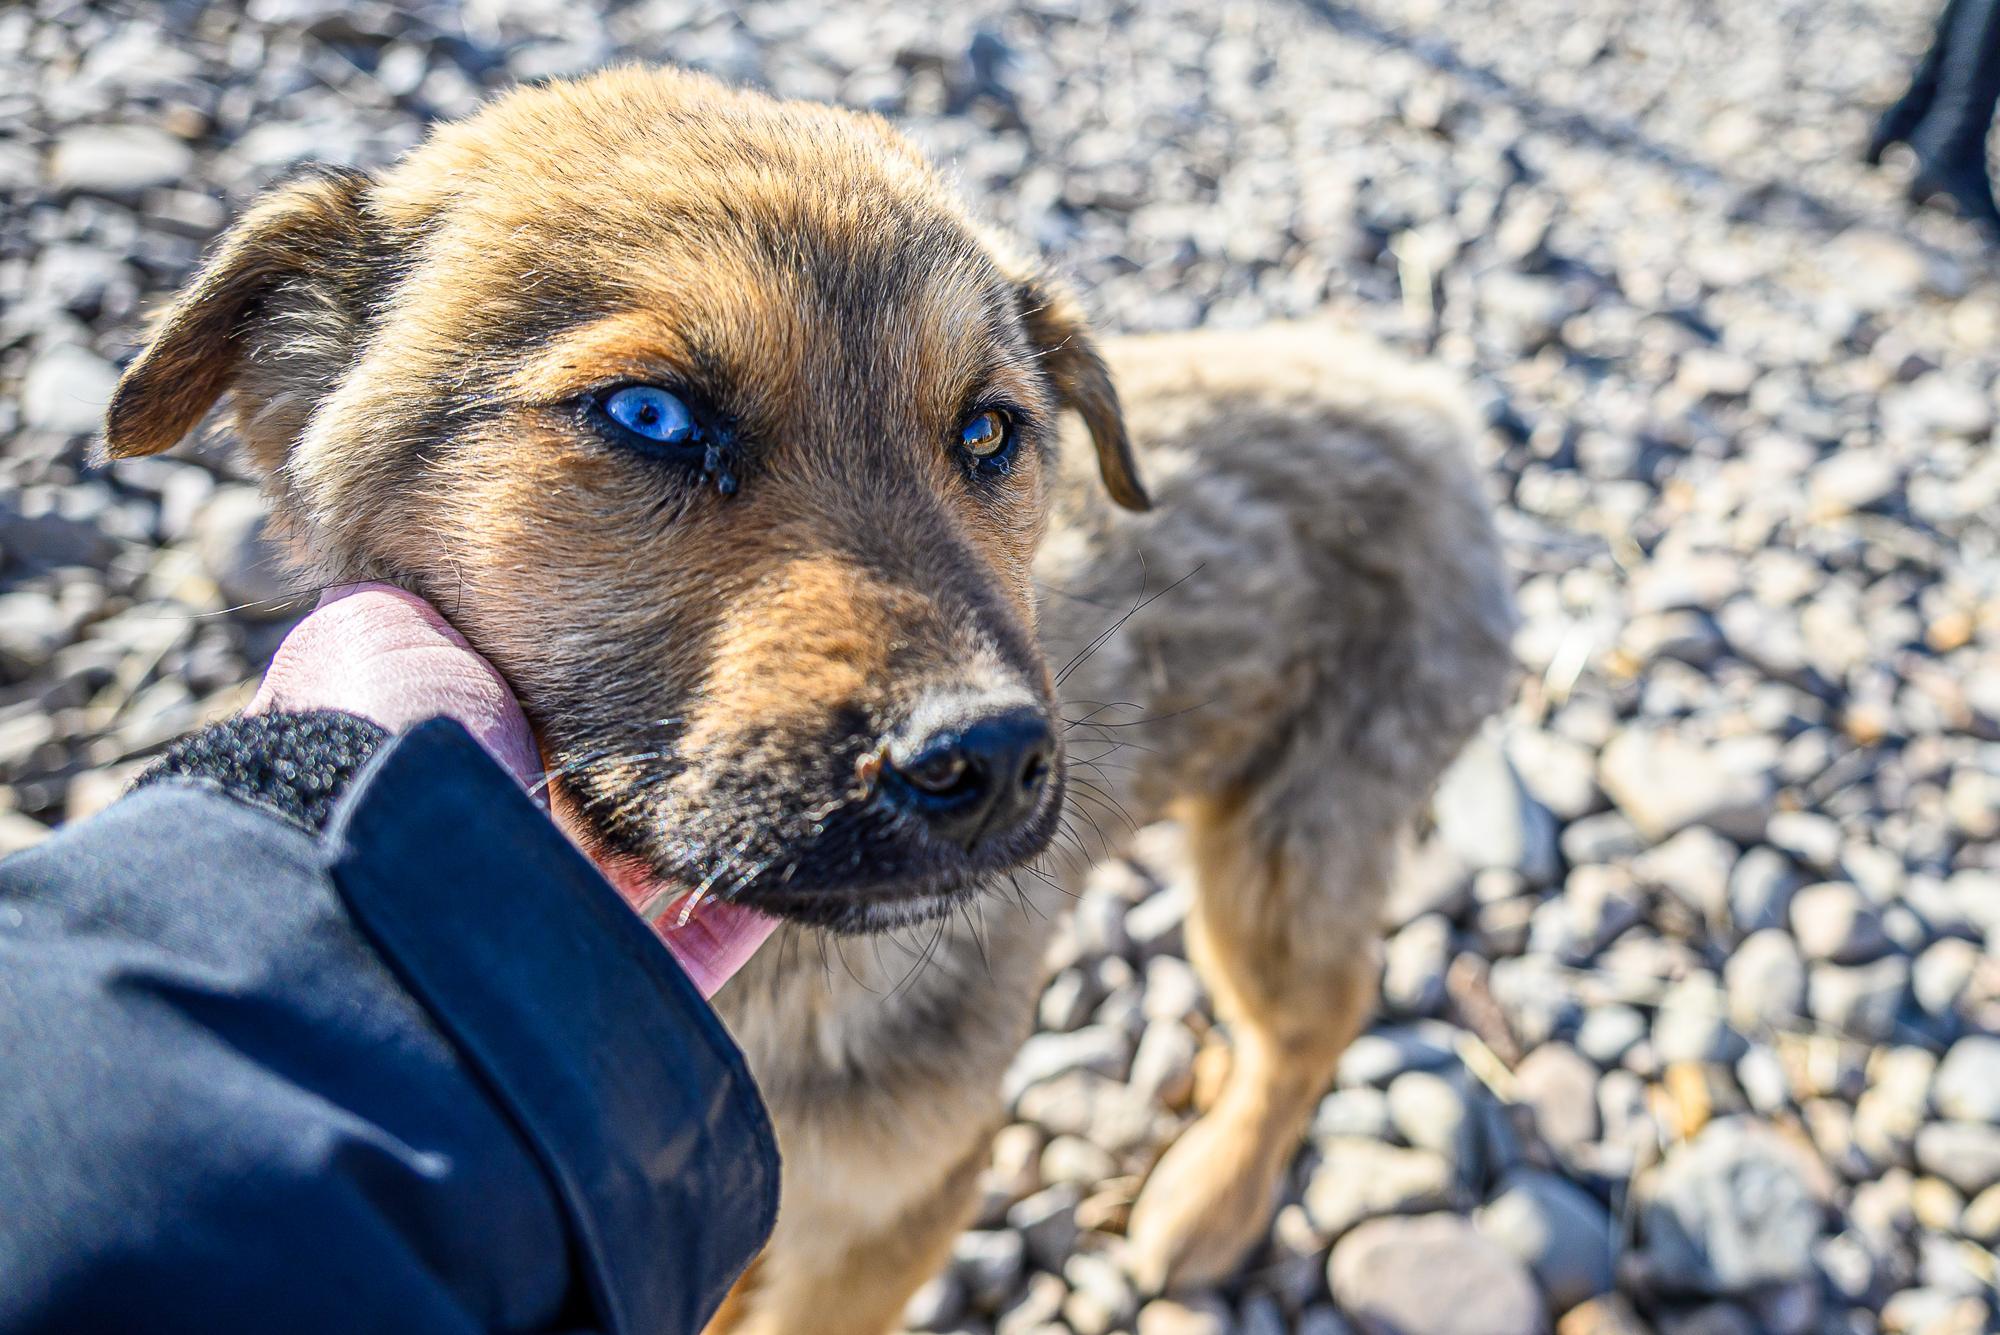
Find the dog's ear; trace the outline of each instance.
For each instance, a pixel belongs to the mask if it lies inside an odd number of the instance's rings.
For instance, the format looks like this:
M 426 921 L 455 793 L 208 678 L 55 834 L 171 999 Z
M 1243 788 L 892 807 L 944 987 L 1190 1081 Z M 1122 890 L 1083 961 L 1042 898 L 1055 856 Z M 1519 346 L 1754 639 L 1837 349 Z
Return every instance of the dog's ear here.
M 1110 373 L 1093 341 L 1080 303 L 1067 289 L 1043 273 L 1016 280 L 1017 299 L 1028 335 L 1039 350 L 1064 407 L 1075 410 L 1086 423 L 1093 441 L 1102 478 L 1113 500 L 1129 510 L 1150 510 L 1152 503 L 1141 483 L 1119 400 Z
M 266 301 L 286 285 L 337 283 L 336 274 L 353 269 L 365 245 L 367 228 L 362 209 L 370 178 L 351 170 L 316 169 L 271 188 L 243 215 L 152 332 L 149 342 L 120 378 L 107 410 L 103 452 L 112 459 L 148 455 L 168 449 L 186 435 L 235 381 Z

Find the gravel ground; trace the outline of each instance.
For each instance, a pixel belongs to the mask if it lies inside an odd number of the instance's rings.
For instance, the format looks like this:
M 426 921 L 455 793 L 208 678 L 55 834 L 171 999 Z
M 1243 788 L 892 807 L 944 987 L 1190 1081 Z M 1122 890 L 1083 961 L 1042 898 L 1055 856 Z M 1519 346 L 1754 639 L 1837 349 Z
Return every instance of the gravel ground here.
M 0 848 L 103 806 L 164 740 L 235 707 L 295 612 L 260 543 L 256 494 L 216 448 L 86 472 L 82 453 L 136 326 L 255 187 L 302 158 L 378 164 L 497 87 L 624 58 L 677 60 L 779 90 L 883 110 L 951 165 L 984 209 L 1070 265 L 1111 328 L 1167 328 L 1326 311 L 1465 370 L 1489 411 L 1484 449 L 1522 580 L 1524 682 L 1515 708 L 1442 787 L 1435 830 L 1396 901 L 1381 1013 L 1322 1106 L 1265 1249 L 1229 1290 L 1141 1303 L 1117 1264 L 1117 1232 L 1162 1130 L 1203 1102 L 1224 1052 L 1178 942 L 1185 878 L 1171 828 L 1148 829 L 1135 860 L 1098 869 L 1010 1085 L 1017 1120 L 998 1141 L 978 1224 L 907 1317 L 926 1331 L 1275 1335 L 1279 1332 L 1973 1331 L 1993 1328 L 2000 1190 L 2000 508 L 2000 286 L 1987 251 L 1961 223 L 1900 204 L 1906 162 L 1867 172 L 1855 152 L 1927 35 L 1929 1 L 1438 0 L 1046 0 L 1012 12 L 986 4 L 504 0 L 400 10 L 378 0 L 250 0 L 249 6 L 28 0 L 0 15 Z

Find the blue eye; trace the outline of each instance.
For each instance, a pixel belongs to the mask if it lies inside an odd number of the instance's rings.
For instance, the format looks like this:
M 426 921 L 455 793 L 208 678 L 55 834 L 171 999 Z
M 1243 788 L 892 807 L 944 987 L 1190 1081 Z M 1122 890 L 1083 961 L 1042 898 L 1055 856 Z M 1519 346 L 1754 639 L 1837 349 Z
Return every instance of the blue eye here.
M 602 400 L 603 411 L 613 420 L 631 432 L 647 440 L 664 444 L 684 444 L 694 442 L 700 433 L 690 410 L 680 398 L 660 387 L 648 385 L 632 385 L 615 390 Z
M 1012 425 L 1006 413 L 996 409 L 989 409 L 973 414 L 962 423 L 960 430 L 960 446 L 976 460 L 993 460 L 1004 453 L 1012 439 Z

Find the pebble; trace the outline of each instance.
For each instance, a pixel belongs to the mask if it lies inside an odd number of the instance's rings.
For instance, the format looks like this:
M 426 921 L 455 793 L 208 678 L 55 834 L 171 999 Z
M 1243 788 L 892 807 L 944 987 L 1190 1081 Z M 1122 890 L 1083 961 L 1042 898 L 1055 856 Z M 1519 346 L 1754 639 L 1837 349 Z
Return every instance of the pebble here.
M 150 188 L 180 184 L 193 168 L 194 157 L 187 145 L 159 129 L 142 125 L 83 126 L 68 131 L 58 140 L 50 157 L 49 175 L 52 184 L 62 190 L 113 196 L 131 196 Z
M 1192 1093 L 1197 1043 L 1191 1032 L 1177 1021 L 1156 1019 L 1147 1025 L 1133 1056 L 1128 1083 L 1135 1096 L 1170 1108 L 1182 1107 Z
M 1307 1182 L 1302 1197 L 1307 1216 L 1324 1237 L 1337 1238 L 1364 1220 L 1384 1215 L 1413 1213 L 1450 1207 L 1456 1201 L 1455 1175 L 1447 1157 L 1432 1150 L 1399 1148 L 1372 1141 L 1344 1138 L 1319 1142 L 1320 1162 Z
M 1794 893 L 1789 908 L 1792 933 L 1806 958 L 1847 965 L 1865 964 L 1891 949 L 1880 915 L 1855 886 L 1835 881 L 1806 886 Z
M 2000 1182 L 2000 1129 L 1983 1123 L 1934 1121 L 1923 1126 L 1917 1133 L 1915 1141 L 1915 1159 L 1923 1170 L 1945 1180 L 1966 1195 L 1976 1195 Z
M 1076 1215 L 1083 1195 L 1075 1184 L 1059 1182 L 1018 1201 L 1005 1213 L 1006 1226 L 1019 1238 L 1038 1267 L 1049 1270 L 1057 1270 L 1074 1247 L 1080 1230 Z
M 1972 1035 L 1961 1039 L 1953 1045 L 1937 1069 L 1931 1093 L 1937 1111 L 1944 1117 L 1958 1121 L 2000 1123 L 2000 1038 L 1986 1035 Z
M 1613 1293 L 1583 1302 L 1562 1315 L 1556 1327 L 1556 1335 L 1651 1335 L 1651 1328 L 1645 1323 L 1629 1301 L 1621 1295 Z
M 1911 968 L 1908 958 L 1890 955 L 1872 964 L 1846 967 L 1830 963 L 1813 964 L 1808 975 L 1808 1010 L 1814 1019 L 1861 1041 L 1878 1044 L 1888 1042 L 1896 1033 L 1897 1017 L 1909 990 Z
M 1787 927 L 1791 899 L 1804 880 L 1786 856 L 1774 848 L 1759 845 L 1745 852 L 1732 869 L 1728 891 L 1731 913 L 1736 931 L 1744 935 L 1768 928 Z
M 1328 1266 L 1329 1284 L 1334 1297 L 1365 1335 L 1393 1335 L 1421 1331 L 1429 1335 L 1540 1335 L 1549 1328 L 1545 1303 L 1525 1265 L 1462 1218 L 1444 1213 L 1374 1220 L 1357 1227 L 1335 1245 Z
M 1010 1296 L 1023 1271 L 1026 1248 L 1019 1233 L 1007 1230 L 967 1231 L 956 1240 L 953 1251 L 953 1270 L 974 1302 L 991 1308 Z
M 1618 1231 L 1607 1209 L 1587 1192 L 1556 1174 L 1522 1169 L 1507 1176 L 1495 1197 L 1475 1216 L 1479 1230 L 1532 1269 L 1552 1310 L 1562 1314 L 1590 1299 L 1609 1293 L 1614 1283 L 1614 1251 Z
M 1711 1121 L 1692 1141 L 1669 1151 L 1656 1174 L 1645 1181 L 1639 1210 L 1644 1262 L 1650 1282 L 1667 1291 L 1729 1296 L 1799 1279 L 1810 1273 L 1812 1244 L 1822 1226 L 1825 1205 L 1799 1147 L 1764 1125 L 1741 1116 Z
M 1917 959 L 1912 971 L 1912 994 L 1919 1007 L 1927 1014 L 1940 1019 L 1952 1015 L 1966 995 L 1980 964 L 1981 950 L 1975 943 L 1957 938 L 1947 938 L 1927 947 Z
M 1560 1151 L 1571 1154 L 1597 1138 L 1601 1130 L 1595 1091 L 1599 1074 L 1591 1062 L 1570 1046 L 1553 1042 L 1535 1049 L 1514 1073 L 1521 1099 L 1534 1110 L 1536 1126 L 1543 1138 Z
M 1519 872 L 1531 885 L 1553 884 L 1560 872 L 1557 822 L 1521 781 L 1496 735 L 1486 732 L 1470 742 L 1440 781 L 1433 798 L 1433 817 L 1439 837 L 1468 869 L 1475 871 L 1498 868 Z
M 1009 1069 L 1003 1085 L 1003 1097 L 1010 1103 L 1017 1102 L 1028 1089 L 1042 1082 L 1073 1072 L 1084 1071 L 1122 1082 L 1128 1072 L 1131 1055 L 1131 1044 L 1124 1033 L 1105 1025 L 1091 1025 L 1066 1033 L 1044 1033 L 1035 1035 L 1025 1042 Z
M 1386 950 L 1381 992 L 1384 1005 L 1397 1014 L 1423 1017 L 1437 1011 L 1445 1000 L 1445 975 L 1452 944 L 1452 925 L 1443 915 L 1432 913 L 1419 917 L 1391 937 Z
M 1618 734 L 1600 754 L 1599 784 L 1646 838 L 1660 841 L 1692 825 L 1706 825 L 1732 837 L 1748 839 L 1760 836 L 1770 812 L 1772 789 L 1768 774 L 1732 765 L 1719 748 L 1706 747 L 1668 730 L 1628 729 Z
M 87 348 L 65 343 L 53 346 L 35 358 L 21 381 L 20 402 L 23 420 L 29 428 L 62 436 L 84 436 L 98 431 L 119 376 L 112 364 Z
M 1731 1021 L 1747 1030 L 1794 1028 L 1803 1020 L 1806 1006 L 1807 970 L 1795 939 L 1781 930 L 1766 928 L 1743 939 L 1724 966 L 1723 977 Z
M 1161 1298 L 1147 1303 L 1139 1310 L 1137 1318 L 1137 1335 L 1233 1335 L 1233 1319 L 1227 1305 L 1218 1298 L 1191 1296 L 1184 1300 Z
M 1412 1147 L 1433 1151 L 1445 1157 L 1462 1178 L 1476 1173 L 1480 1126 L 1472 1107 L 1455 1082 L 1431 1072 L 1409 1072 L 1397 1077 L 1389 1086 L 1386 1097 L 1391 1123 L 1398 1134 Z
M 1958 1229 L 1966 1238 L 1990 1250 L 2000 1245 L 2000 1186 L 1989 1186 L 1977 1194 L 1965 1207 L 1959 1218 Z

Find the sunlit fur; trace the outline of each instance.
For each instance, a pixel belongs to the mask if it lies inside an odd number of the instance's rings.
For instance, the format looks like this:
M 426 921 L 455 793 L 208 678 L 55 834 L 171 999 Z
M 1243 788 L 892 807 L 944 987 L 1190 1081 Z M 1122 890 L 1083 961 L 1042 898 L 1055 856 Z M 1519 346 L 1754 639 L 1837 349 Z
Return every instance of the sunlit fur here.
M 1050 910 L 1085 861 L 1160 814 L 1183 819 L 1198 887 L 1189 941 L 1237 1047 L 1222 1099 L 1162 1163 L 1132 1222 L 1133 1264 L 1151 1281 L 1223 1275 L 1265 1227 L 1276 1173 L 1373 995 L 1377 908 L 1397 851 L 1443 764 L 1504 690 L 1511 610 L 1494 534 L 1465 448 L 1471 428 L 1452 386 L 1321 327 L 1114 341 L 1101 357 L 1072 298 L 969 219 L 919 157 L 879 119 L 730 90 L 686 73 L 630 69 L 516 93 L 433 138 L 386 174 L 310 173 L 274 190 L 232 230 L 128 372 L 110 409 L 106 448 L 118 458 L 169 448 L 224 394 L 308 582 L 388 578 L 433 600 L 509 678 L 539 731 L 557 797 L 607 850 L 642 857 L 675 882 L 782 911 L 794 920 L 717 999 L 773 1107 L 787 1161 L 779 1233 L 717 1321 L 730 1330 L 877 1335 L 964 1224 L 1007 1061 L 1029 1026 Z M 870 794 L 870 756 L 923 693 L 934 688 L 1015 694 L 1059 717 L 1067 772 L 1020 837 L 975 855 L 935 848 Z M 728 430 L 714 457 L 684 469 L 610 439 L 587 409 L 590 394 L 633 380 L 683 389 Z M 966 414 L 999 403 L 1023 433 L 1007 466 L 971 469 L 954 449 Z

